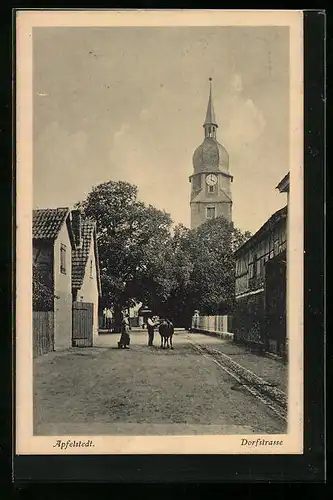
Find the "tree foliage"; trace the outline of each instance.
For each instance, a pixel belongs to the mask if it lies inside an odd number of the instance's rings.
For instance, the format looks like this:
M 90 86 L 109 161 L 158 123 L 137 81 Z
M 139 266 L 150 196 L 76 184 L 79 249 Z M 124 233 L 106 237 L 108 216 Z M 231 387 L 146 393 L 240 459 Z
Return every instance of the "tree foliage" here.
M 235 268 L 234 251 L 250 237 L 250 232 L 243 233 L 223 217 L 208 221 L 195 230 L 190 230 L 179 223 L 171 234 L 172 222 L 169 214 L 139 201 L 136 187 L 128 183 L 111 181 L 95 187 L 83 202 L 77 205 L 82 208 L 84 215 L 96 221 L 102 285 L 104 304 L 112 305 L 119 310 L 126 305 L 131 305 L 139 301 L 148 305 L 155 311 L 176 318 L 180 321 L 188 321 L 195 309 L 212 314 L 229 312 L 233 307 L 235 279 Z
M 204 314 L 223 314 L 231 312 L 234 304 L 235 270 L 235 264 L 234 251 L 250 237 L 250 232 L 243 233 L 230 222 L 223 217 L 219 217 L 203 224 L 195 230 L 190 230 L 181 225 L 176 226 L 170 246 L 171 250 L 168 257 L 164 259 L 168 264 L 167 271 L 169 287 L 167 299 L 161 306 L 162 312 L 176 318 L 181 322 L 188 324 L 195 309 L 199 309 Z
M 190 290 L 188 300 L 191 304 L 193 309 L 197 309 L 209 314 L 223 314 L 231 311 L 234 305 L 235 269 L 235 264 L 234 251 L 247 239 L 248 235 L 235 228 L 233 224 L 223 217 L 219 217 L 208 221 L 194 230 L 188 232 L 185 243 L 188 248 L 193 267 L 191 277 Z
M 112 181 L 98 185 L 92 191 L 84 202 L 79 204 L 85 216 L 96 221 L 97 229 L 97 238 L 99 253 L 103 296 L 106 303 L 121 307 L 132 304 L 138 300 L 146 300 L 148 286 L 153 284 L 157 287 L 162 264 L 160 259 L 159 250 L 170 240 L 170 228 L 172 223 L 170 215 L 150 205 L 146 205 L 137 199 L 137 187 L 126 182 L 117 182 Z M 151 283 L 153 275 L 156 282 Z
M 52 288 L 46 284 L 45 278 L 43 274 L 35 263 L 33 263 L 33 311 L 49 311 L 53 309 L 53 302 L 56 297 L 53 293 Z

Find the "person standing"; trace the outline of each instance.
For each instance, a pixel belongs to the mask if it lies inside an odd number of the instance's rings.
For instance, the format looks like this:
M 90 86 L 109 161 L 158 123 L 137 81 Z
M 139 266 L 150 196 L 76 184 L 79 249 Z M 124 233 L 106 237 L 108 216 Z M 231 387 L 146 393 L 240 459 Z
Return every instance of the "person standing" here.
M 107 330 L 111 330 L 112 326 L 112 313 L 110 309 L 106 309 L 106 328 Z
M 120 348 L 125 348 L 129 349 L 130 342 L 129 325 L 129 321 L 128 314 L 123 314 L 123 317 L 121 325 L 121 336 L 117 346 Z
M 152 316 L 153 315 L 150 315 L 147 320 L 148 339 L 148 346 L 153 346 L 154 335 L 154 331 L 156 324 Z

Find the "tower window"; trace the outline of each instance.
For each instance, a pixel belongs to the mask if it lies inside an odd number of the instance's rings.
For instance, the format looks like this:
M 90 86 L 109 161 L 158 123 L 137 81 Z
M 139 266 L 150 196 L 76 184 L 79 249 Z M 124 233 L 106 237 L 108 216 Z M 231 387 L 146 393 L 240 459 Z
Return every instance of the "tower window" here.
M 215 207 L 207 207 L 206 210 L 206 218 L 209 219 L 213 219 L 215 218 L 215 214 L 216 210 Z
M 210 193 L 214 193 L 215 191 L 215 186 L 210 186 L 212 185 L 208 186 L 208 192 Z

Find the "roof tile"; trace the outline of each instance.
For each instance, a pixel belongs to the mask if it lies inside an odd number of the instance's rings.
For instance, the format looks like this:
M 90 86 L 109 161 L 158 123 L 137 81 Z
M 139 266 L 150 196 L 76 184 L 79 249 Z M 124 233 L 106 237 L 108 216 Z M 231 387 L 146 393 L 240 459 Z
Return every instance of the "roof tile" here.
M 273 228 L 275 224 L 281 220 L 286 218 L 288 213 L 288 207 L 287 205 L 282 208 L 278 210 L 261 226 L 259 230 L 240 246 L 234 253 L 237 256 L 250 247 L 256 244 L 256 243 L 265 233 Z
M 72 288 L 77 289 L 81 287 L 83 282 L 86 264 L 89 256 L 90 246 L 91 248 L 91 242 L 95 228 L 95 223 L 90 220 L 83 220 L 81 224 L 81 229 L 82 243 L 81 247 L 75 249 L 72 253 Z
M 57 208 L 55 209 L 39 209 L 33 210 L 33 223 L 32 227 L 33 239 L 56 239 L 62 226 L 67 217 L 69 212 L 69 208 Z

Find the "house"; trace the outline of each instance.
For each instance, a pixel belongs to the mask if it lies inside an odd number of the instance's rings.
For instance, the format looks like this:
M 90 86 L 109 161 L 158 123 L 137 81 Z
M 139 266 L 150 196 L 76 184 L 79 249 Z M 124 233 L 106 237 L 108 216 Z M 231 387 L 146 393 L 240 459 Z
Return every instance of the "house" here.
M 75 346 L 93 345 L 93 335 L 98 333 L 98 305 L 101 288 L 95 223 L 89 220 L 83 220 L 79 211 L 75 210 L 71 211 L 67 208 L 39 209 L 33 211 L 33 259 L 34 277 L 38 276 L 38 286 L 47 291 L 52 299 L 43 303 L 34 302 L 34 350 L 37 355 L 52 350 L 60 350 Z
M 49 313 L 48 317 L 53 319 L 46 333 L 49 339 L 47 345 L 43 347 L 42 351 L 63 349 L 71 346 L 72 328 L 72 293 L 71 266 L 72 250 L 75 244 L 71 223 L 70 212 L 68 208 L 59 208 L 55 209 L 39 209 L 33 211 L 33 262 L 38 271 L 44 286 L 50 291 L 52 299 L 48 306 L 46 311 L 40 311 L 41 307 L 37 307 L 38 312 Z M 38 321 L 38 317 L 35 313 L 34 321 Z M 34 325 L 34 335 L 36 326 Z M 41 339 L 42 344 L 45 339 Z
M 273 214 L 257 232 L 239 248 L 235 251 L 236 267 L 236 279 L 235 288 L 236 302 L 233 326 L 235 342 L 239 342 L 258 347 L 281 356 L 285 356 L 287 344 L 286 339 L 286 272 L 287 240 L 287 205 Z M 281 192 L 289 193 L 289 174 L 287 174 L 277 187 Z
M 78 302 L 83 303 L 92 304 L 93 331 L 93 335 L 98 335 L 99 324 L 98 323 L 98 314 L 99 298 L 101 295 L 101 286 L 97 243 L 96 230 L 96 223 L 90 220 L 84 219 L 83 220 L 79 210 L 72 210 L 72 226 L 76 245 L 72 253 L 72 285 L 73 305 Z
M 287 207 L 289 206 L 290 188 L 290 173 L 288 172 L 278 184 L 275 189 L 278 189 L 280 193 L 288 195 L 287 196 Z M 289 342 L 288 334 L 288 330 L 286 327 L 286 333 L 285 350 L 287 353 L 288 349 L 288 340 Z M 290 233 L 290 217 L 287 217 L 287 227 L 286 231 L 288 236 Z M 286 258 L 286 262 L 288 262 L 288 242 L 289 240 L 287 235 Z M 288 280 L 286 276 L 286 295 L 288 298 Z M 288 310 L 289 302 L 287 299 L 287 309 L 286 307 L 287 312 L 286 313 L 288 318 Z M 287 267 L 286 269 L 286 274 L 287 272 Z

